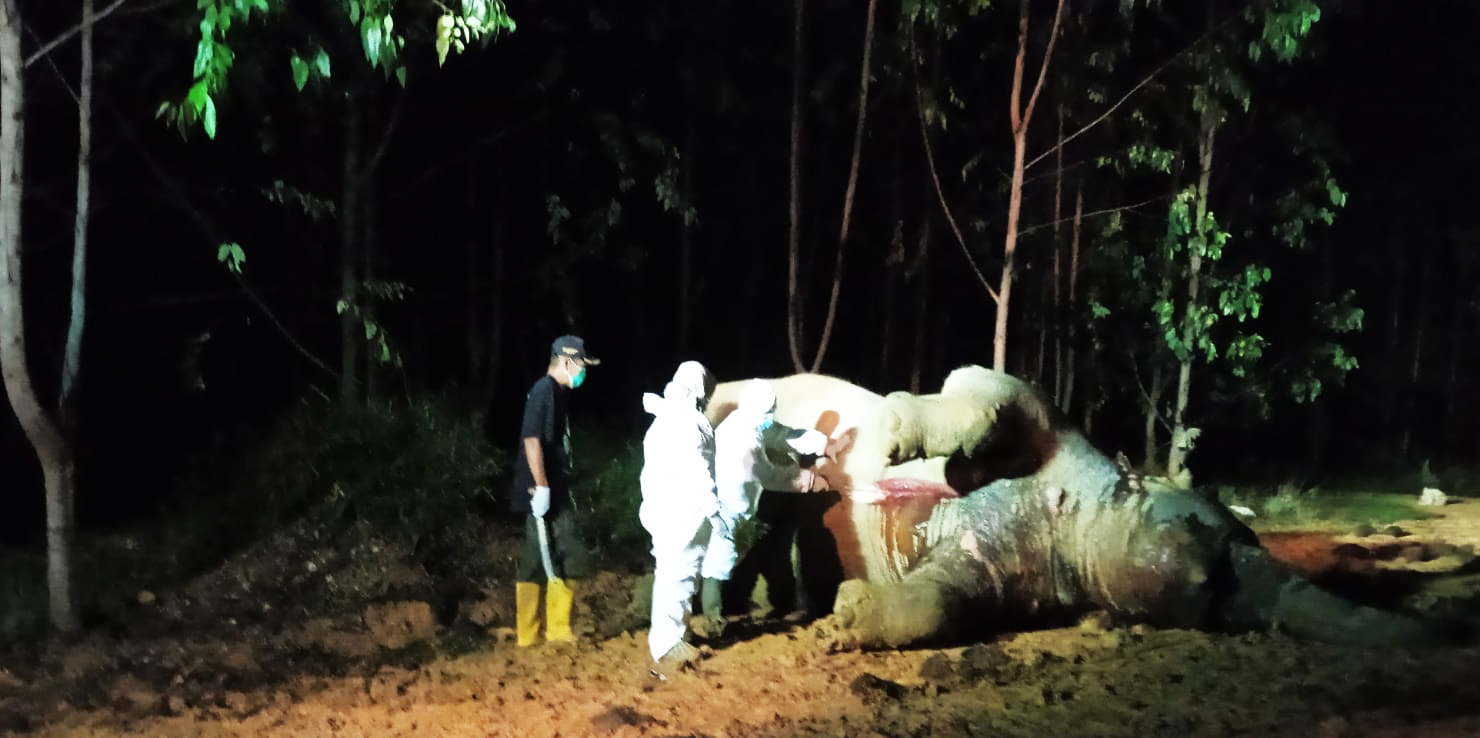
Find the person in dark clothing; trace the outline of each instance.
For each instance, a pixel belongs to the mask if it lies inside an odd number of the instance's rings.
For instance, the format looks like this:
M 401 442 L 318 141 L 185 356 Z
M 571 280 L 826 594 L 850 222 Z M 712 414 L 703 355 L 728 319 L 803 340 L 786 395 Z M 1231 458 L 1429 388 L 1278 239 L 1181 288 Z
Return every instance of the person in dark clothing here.
M 516 577 L 517 643 L 521 648 L 535 644 L 540 628 L 539 610 L 541 583 L 545 584 L 545 638 L 547 642 L 567 642 L 576 640 L 569 623 L 574 591 L 574 581 L 589 574 L 589 557 L 579 537 L 577 522 L 578 507 L 570 489 L 571 455 L 567 401 L 569 390 L 581 387 L 589 367 L 601 363 L 585 351 L 584 340 L 575 336 L 562 336 L 553 342 L 547 372 L 532 385 L 526 397 L 510 498 L 512 510 L 525 516 L 525 534 Z

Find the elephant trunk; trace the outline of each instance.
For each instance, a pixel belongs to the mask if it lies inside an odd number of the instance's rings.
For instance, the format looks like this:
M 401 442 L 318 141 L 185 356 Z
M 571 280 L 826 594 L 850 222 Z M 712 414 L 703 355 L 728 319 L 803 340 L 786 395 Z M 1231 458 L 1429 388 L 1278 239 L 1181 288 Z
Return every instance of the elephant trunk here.
M 1233 578 L 1231 595 L 1223 600 L 1220 614 L 1226 625 L 1238 629 L 1276 628 L 1298 638 L 1343 645 L 1438 645 L 1452 643 L 1463 637 L 1434 622 L 1351 602 L 1320 588 L 1275 558 L 1262 547 L 1233 543 L 1229 553 Z

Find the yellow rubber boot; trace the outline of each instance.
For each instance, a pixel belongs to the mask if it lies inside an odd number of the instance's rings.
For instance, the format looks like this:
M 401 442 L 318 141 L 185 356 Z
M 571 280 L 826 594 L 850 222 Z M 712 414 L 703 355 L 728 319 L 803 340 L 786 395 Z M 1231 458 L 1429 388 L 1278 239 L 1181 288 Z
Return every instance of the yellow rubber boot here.
M 520 648 L 534 645 L 538 637 L 539 629 L 540 584 L 531 582 L 516 582 L 516 606 L 517 644 Z
M 546 599 L 546 642 L 573 642 L 575 638 L 570 626 L 570 618 L 573 601 L 573 590 L 569 581 L 558 578 L 553 578 L 548 581 Z

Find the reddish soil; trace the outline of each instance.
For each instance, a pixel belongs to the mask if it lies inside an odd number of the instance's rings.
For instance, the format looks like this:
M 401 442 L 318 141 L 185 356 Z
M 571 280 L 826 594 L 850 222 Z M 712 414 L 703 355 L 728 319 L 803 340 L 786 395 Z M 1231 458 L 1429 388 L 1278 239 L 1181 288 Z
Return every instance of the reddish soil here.
M 630 605 L 639 577 L 611 572 L 584 583 L 578 594 L 579 645 L 518 649 L 507 639 L 513 587 L 493 580 L 484 596 L 462 603 L 453 627 L 439 626 L 424 602 L 393 603 L 332 617 L 304 618 L 223 594 L 248 590 L 250 563 L 238 561 L 178 592 L 162 593 L 114 632 L 93 631 L 75 642 L 38 644 L 0 657 L 0 731 L 41 737 L 394 736 L 1140 736 L 1387 738 L 1480 736 L 1480 680 L 1475 679 L 1478 649 L 1346 648 L 1294 641 L 1276 634 L 1219 635 L 1185 631 L 1114 627 L 1090 617 L 1079 627 L 1004 635 L 993 642 L 952 648 L 864 653 L 833 651 L 827 620 L 811 624 L 741 619 L 725 642 L 713 644 L 695 669 L 661 682 L 650 675 L 644 632 Z M 1339 569 L 1413 569 L 1454 586 L 1411 590 L 1404 602 L 1471 606 L 1479 602 L 1462 549 L 1480 542 L 1480 502 L 1448 505 L 1441 520 L 1400 524 L 1409 535 L 1334 538 L 1327 534 L 1278 534 L 1266 539 L 1274 552 L 1315 575 Z M 1390 557 L 1383 548 L 1406 538 Z

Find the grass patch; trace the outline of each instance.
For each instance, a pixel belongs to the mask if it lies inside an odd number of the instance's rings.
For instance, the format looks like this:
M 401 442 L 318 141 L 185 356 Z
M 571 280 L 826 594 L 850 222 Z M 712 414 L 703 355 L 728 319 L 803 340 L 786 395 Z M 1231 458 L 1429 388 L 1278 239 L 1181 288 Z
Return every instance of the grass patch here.
M 1259 531 L 1319 530 L 1324 531 L 1347 531 L 1363 526 L 1382 528 L 1402 521 L 1425 519 L 1436 515 L 1417 504 L 1417 494 L 1400 494 L 1383 491 L 1343 491 L 1314 488 L 1303 489 L 1287 484 L 1274 488 L 1221 488 L 1219 498 L 1226 504 L 1246 507 L 1254 511 L 1255 516 L 1249 523 Z

